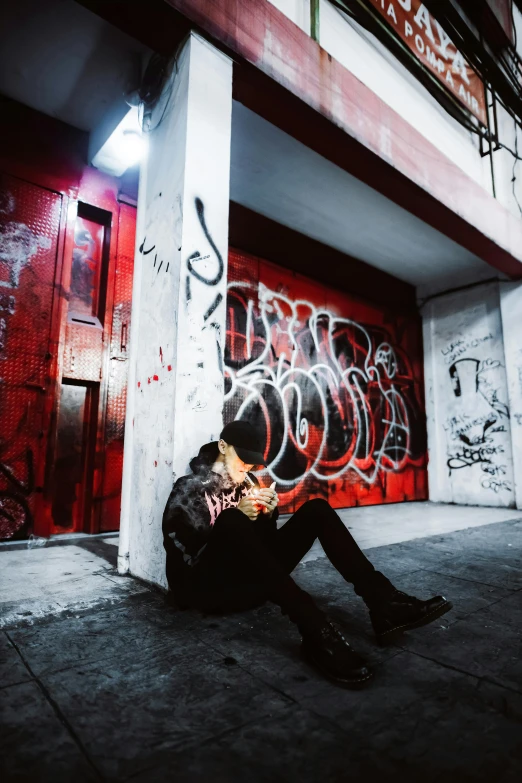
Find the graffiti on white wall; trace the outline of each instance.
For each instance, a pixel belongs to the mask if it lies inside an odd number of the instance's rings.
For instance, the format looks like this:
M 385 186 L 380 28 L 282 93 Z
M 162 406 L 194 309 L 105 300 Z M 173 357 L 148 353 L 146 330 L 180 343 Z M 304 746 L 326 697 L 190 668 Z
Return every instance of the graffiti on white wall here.
M 480 486 L 495 493 L 513 491 L 508 463 L 505 440 L 509 430 L 509 408 L 502 398 L 503 389 L 497 371 L 505 368 L 500 361 L 489 358 L 484 360 L 473 358 L 459 358 L 449 366 L 449 375 L 454 397 L 452 406 L 453 412 L 446 420 L 444 427 L 448 438 L 448 454 L 447 465 L 450 472 L 473 469 L 478 466 L 480 470 Z
M 436 502 L 505 507 L 513 507 L 517 501 L 517 480 L 521 470 L 517 463 L 519 448 L 513 436 L 518 431 L 517 414 L 521 411 L 516 390 L 516 354 L 520 341 L 509 336 L 519 332 L 520 308 L 516 291 L 505 290 L 514 297 L 505 299 L 505 313 L 501 312 L 501 289 L 498 284 L 489 282 L 433 298 L 423 307 L 426 396 L 428 429 L 430 498 Z

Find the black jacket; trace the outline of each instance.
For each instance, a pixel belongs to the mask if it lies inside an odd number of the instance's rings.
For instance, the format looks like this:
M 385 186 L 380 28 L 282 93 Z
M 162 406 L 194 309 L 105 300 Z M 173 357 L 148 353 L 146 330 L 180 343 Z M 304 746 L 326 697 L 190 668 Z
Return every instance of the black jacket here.
M 169 583 L 176 581 L 186 573 L 188 567 L 195 565 L 207 543 L 214 523 L 219 513 L 227 508 L 237 506 L 240 501 L 251 489 L 251 485 L 246 481 L 239 485 L 229 486 L 221 475 L 211 471 L 211 467 L 217 456 L 216 447 L 213 443 L 204 445 L 200 450 L 199 455 L 190 462 L 191 474 L 183 476 L 176 481 L 170 494 L 164 511 L 162 524 L 164 548 L 167 554 L 167 576 Z M 264 534 L 275 534 L 278 511 L 277 507 L 269 518 L 261 512 L 254 524 L 263 526 Z M 248 474 L 257 487 L 259 483 L 253 474 Z

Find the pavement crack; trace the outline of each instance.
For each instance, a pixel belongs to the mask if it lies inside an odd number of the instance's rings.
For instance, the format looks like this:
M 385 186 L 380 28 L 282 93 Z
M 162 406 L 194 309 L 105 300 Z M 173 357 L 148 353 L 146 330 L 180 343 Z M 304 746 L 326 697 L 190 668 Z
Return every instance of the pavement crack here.
M 2 691 L 8 688 L 16 687 L 16 686 L 24 684 L 28 682 L 31 682 L 33 680 L 19 680 L 21 681 L 11 682 L 9 683 L 4 685 L 0 685 L 0 691 Z
M 512 593 L 518 592 L 519 588 L 514 588 L 504 587 L 497 584 L 493 584 L 475 579 L 471 579 L 464 577 L 460 576 L 456 576 L 443 572 L 438 571 L 432 568 L 426 568 L 425 571 L 429 572 L 434 573 L 440 576 L 449 577 L 456 580 L 460 580 L 472 583 L 473 584 L 479 584 L 497 589 L 503 589 L 508 591 Z
M 22 662 L 30 675 L 32 680 L 38 687 L 58 719 L 69 734 L 90 767 L 100 781 L 106 781 L 106 779 L 101 773 L 93 762 L 80 738 L 65 716 L 58 704 L 51 695 L 49 691 L 40 679 L 34 673 L 31 667 L 25 658 L 20 648 L 7 631 L 6 635 L 14 649 L 16 650 Z
M 444 662 L 437 659 L 408 648 L 402 648 L 404 652 L 407 652 L 434 663 L 444 668 L 466 676 L 470 677 L 479 681 L 491 684 L 509 691 L 518 695 L 522 695 L 522 691 L 505 684 L 497 682 L 494 679 L 484 675 L 478 675 L 450 664 Z

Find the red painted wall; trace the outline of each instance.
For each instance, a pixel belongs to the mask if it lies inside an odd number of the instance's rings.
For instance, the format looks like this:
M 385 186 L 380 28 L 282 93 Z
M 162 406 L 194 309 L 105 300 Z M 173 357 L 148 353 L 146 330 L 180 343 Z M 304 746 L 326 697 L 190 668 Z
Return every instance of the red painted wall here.
M 45 403 L 51 381 L 49 377 L 51 325 L 62 206 L 61 195 L 15 178 L 0 174 L 0 538 L 23 537 L 26 531 L 31 530 L 38 499 L 36 492 L 43 480 L 42 466 L 45 458 L 46 439 L 44 433 L 48 426 Z
M 86 165 L 87 134 L 1 97 L 0 108 L 10 121 L 0 127 L 0 539 L 25 538 L 31 533 L 43 536 L 63 532 L 113 530 L 119 527 L 119 514 L 135 226 L 135 208 L 122 191 L 126 182 L 105 176 Z M 106 292 L 102 309 L 94 302 L 99 322 L 97 326 L 71 321 L 72 310 L 87 310 L 80 300 L 96 277 L 94 251 L 85 239 L 85 226 L 96 227 L 96 215 L 101 216 Z M 71 280 L 73 262 L 85 262 L 79 278 Z M 93 212 L 94 221 L 77 216 L 78 209 Z
M 403 316 L 374 305 L 250 255 L 230 251 L 227 314 L 225 421 L 248 419 L 267 437 L 266 455 L 269 469 L 261 483 L 276 480 L 283 511 L 291 512 L 309 497 L 324 497 L 335 507 L 340 507 L 427 499 L 426 429 L 422 381 L 422 342 L 420 321 L 416 315 Z

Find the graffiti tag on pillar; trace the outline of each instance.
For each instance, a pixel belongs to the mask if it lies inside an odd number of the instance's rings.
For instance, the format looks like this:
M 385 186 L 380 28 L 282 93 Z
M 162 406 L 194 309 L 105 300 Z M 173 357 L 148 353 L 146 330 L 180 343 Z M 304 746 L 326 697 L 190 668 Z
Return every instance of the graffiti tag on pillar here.
M 160 259 L 158 263 L 158 255 L 156 252 L 154 255 L 153 267 L 156 273 L 156 275 L 153 280 L 152 284 L 153 286 L 160 272 L 163 267 L 164 261 Z M 151 245 L 148 249 L 144 249 L 147 242 L 147 237 L 145 236 L 143 241 L 140 246 L 139 249 L 140 254 L 146 256 L 152 253 L 156 249 L 156 245 Z M 164 270 L 165 274 L 168 273 L 170 265 L 170 261 L 165 264 Z
M 208 403 L 197 398 L 205 382 L 204 372 L 205 362 L 209 360 L 208 350 L 210 346 L 206 337 L 206 330 L 212 330 L 217 358 L 217 366 L 221 376 L 223 371 L 220 324 L 212 318 L 223 301 L 223 294 L 219 291 L 214 295 L 210 293 L 222 281 L 225 267 L 222 256 L 207 225 L 203 201 L 197 196 L 194 201 L 194 205 L 200 227 L 204 238 L 208 244 L 210 252 L 203 252 L 199 248 L 190 254 L 186 262 L 187 272 L 185 280 L 185 302 L 190 314 L 189 320 L 192 324 L 190 339 L 193 344 L 195 363 L 192 373 L 194 380 L 194 385 L 187 395 L 186 400 L 196 412 L 207 410 Z M 195 300 L 193 296 L 193 286 L 199 283 L 202 287 Z
M 207 227 L 204 212 L 204 205 L 200 198 L 196 197 L 195 202 L 195 207 L 202 230 L 215 255 L 218 267 L 213 277 L 207 277 L 199 272 L 195 267 L 195 262 L 210 258 L 210 253 L 203 257 L 198 250 L 190 255 L 187 261 L 187 266 L 190 273 L 199 281 L 209 286 L 215 286 L 220 282 L 223 276 L 224 269 L 224 265 L 222 257 Z

